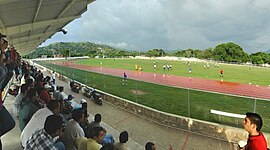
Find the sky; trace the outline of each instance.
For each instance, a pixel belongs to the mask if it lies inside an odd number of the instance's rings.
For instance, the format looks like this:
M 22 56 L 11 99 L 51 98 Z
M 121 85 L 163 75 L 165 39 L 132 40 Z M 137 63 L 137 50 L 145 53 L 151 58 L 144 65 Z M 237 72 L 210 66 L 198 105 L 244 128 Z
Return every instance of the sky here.
M 88 10 L 83 14 L 81 18 L 75 20 L 65 27 L 69 32 L 65 35 L 59 32 L 40 46 L 44 46 L 56 42 L 83 42 L 87 41 L 99 44 L 106 44 L 111 46 L 128 50 L 145 51 L 156 48 L 160 49 L 169 50 L 186 49 L 190 48 L 203 50 L 211 47 L 213 48 L 222 43 L 233 42 L 241 46 L 248 54 L 260 51 L 265 51 L 270 49 L 270 21 L 269 17 L 270 11 L 270 0 L 98 0 L 88 5 Z

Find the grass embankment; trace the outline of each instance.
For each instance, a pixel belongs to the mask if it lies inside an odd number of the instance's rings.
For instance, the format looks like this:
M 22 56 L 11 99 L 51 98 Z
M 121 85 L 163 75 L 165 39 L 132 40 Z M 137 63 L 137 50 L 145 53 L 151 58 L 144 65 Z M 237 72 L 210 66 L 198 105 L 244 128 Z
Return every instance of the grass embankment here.
M 232 126 L 241 127 L 242 119 L 234 119 L 226 117 L 219 117 L 209 113 L 210 109 L 213 109 L 228 112 L 240 114 L 244 114 L 247 112 L 252 112 L 254 109 L 254 100 L 250 99 L 210 93 L 178 88 L 171 87 L 165 86 L 144 82 L 129 79 L 127 87 L 122 85 L 122 78 L 117 77 L 108 75 L 104 75 L 65 67 L 52 64 L 48 64 L 44 62 L 39 62 L 40 64 L 58 72 L 73 79 L 86 84 L 90 86 L 94 86 L 98 89 L 106 92 L 129 100 L 161 111 L 178 115 L 185 116 L 202 120 L 219 123 Z M 265 101 L 257 101 L 256 106 L 256 111 L 262 116 L 264 120 L 264 124 L 263 131 L 270 132 L 270 122 L 269 118 L 270 110 L 266 108 L 270 108 L 270 103 Z M 136 96 L 136 89 L 138 94 Z M 190 117 L 189 114 L 189 109 L 190 111 Z

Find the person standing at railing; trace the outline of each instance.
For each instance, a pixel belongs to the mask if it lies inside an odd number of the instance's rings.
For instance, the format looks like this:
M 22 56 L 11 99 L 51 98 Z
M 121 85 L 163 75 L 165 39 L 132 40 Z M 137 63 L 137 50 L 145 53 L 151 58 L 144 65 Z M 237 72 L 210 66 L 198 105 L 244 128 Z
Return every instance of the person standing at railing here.
M 3 37 L 6 37 L 0 33 L 0 51 L 1 49 L 0 54 L 0 90 L 2 90 L 2 86 L 3 82 L 6 77 L 7 72 L 7 68 L 5 66 L 4 62 L 5 54 L 4 41 Z
M 51 76 L 53 85 L 55 85 L 56 81 L 56 75 L 54 71 L 53 71 Z
M 246 112 L 246 116 L 243 121 L 243 126 L 244 128 L 249 134 L 248 140 L 246 145 L 244 146 L 239 144 L 239 149 L 242 150 L 267 150 L 267 143 L 265 138 L 263 134 L 260 130 L 262 127 L 263 123 L 262 119 L 259 114 L 253 113 L 248 112 L 247 114 Z
M 3 105 L 2 95 L 2 91 L 5 86 L 5 85 L 2 84 L 4 83 L 0 83 L 0 137 L 8 132 L 15 127 L 15 122 L 11 115 Z M 0 77 L 3 76 L 0 79 L 0 81 L 3 81 L 7 74 L 4 72 L 2 71 L 6 70 L 3 61 L 5 53 L 5 50 L 4 39 L 2 38 L 6 37 L 6 36 L 0 33 L 0 48 L 1 52 L 0 57 Z M 0 140 L 0 150 L 2 150 L 2 146 L 1 139 Z

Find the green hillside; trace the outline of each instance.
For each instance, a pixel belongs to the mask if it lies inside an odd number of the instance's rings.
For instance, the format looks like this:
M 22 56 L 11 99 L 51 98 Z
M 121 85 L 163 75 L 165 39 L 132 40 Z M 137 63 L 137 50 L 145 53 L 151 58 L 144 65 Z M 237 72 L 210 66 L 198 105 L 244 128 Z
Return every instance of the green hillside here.
M 102 57 L 115 57 L 130 55 L 134 55 L 139 52 L 129 52 L 125 50 L 120 49 L 111 47 L 107 45 L 91 43 L 92 42 L 61 42 L 59 43 L 54 43 L 44 47 L 40 47 L 36 49 L 36 50 L 26 56 L 26 57 L 31 59 L 35 58 L 39 58 L 45 55 L 49 58 L 50 57 L 56 56 L 58 55 L 65 56 L 69 56 L 73 57 L 78 56 L 86 56 L 93 57 L 97 56 Z

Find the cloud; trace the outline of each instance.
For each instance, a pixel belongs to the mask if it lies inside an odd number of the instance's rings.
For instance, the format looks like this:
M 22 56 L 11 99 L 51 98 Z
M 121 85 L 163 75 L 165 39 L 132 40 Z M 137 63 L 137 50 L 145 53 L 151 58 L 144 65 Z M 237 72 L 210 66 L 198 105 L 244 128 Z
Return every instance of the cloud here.
M 98 41 L 109 45 L 127 49 L 144 51 L 155 48 L 162 48 L 166 50 L 185 49 L 189 48 L 198 49 L 205 49 L 210 47 L 214 47 L 218 44 L 225 42 L 234 42 L 238 44 L 248 52 L 262 51 L 270 48 L 269 40 L 270 36 L 270 22 L 269 18 L 270 10 L 270 0 L 238 0 L 234 1 L 220 0 L 149 0 L 145 1 L 139 0 L 99 0 L 92 3 L 88 6 L 88 10 L 81 18 L 74 21 L 67 26 L 68 34 L 64 36 L 58 34 L 46 43 L 50 43 L 59 39 L 63 41 Z
M 133 45 L 129 45 L 131 44 L 120 42 L 122 43 L 115 43 L 111 42 L 107 43 L 108 42 L 105 43 L 101 41 L 94 41 L 94 43 L 99 44 L 104 44 L 108 45 L 112 47 L 123 49 L 127 50 L 138 49 L 138 48 Z

